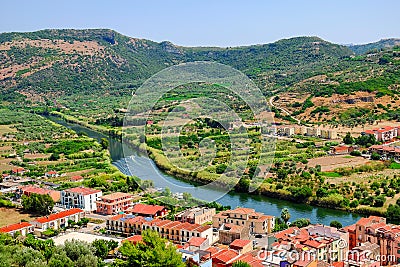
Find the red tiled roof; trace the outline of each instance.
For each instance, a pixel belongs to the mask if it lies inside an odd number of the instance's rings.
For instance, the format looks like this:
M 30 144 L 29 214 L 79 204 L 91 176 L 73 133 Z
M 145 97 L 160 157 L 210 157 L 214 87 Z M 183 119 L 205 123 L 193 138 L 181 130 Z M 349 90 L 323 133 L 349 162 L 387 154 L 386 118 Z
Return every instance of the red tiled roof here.
M 370 224 L 379 222 L 382 218 L 377 216 L 370 216 L 367 218 L 362 218 L 355 224 L 357 225 L 368 226 Z
M 296 266 L 305 267 L 309 265 L 312 261 L 313 260 L 307 259 L 301 259 L 297 261 L 293 264 Z
M 191 237 L 188 241 L 187 243 L 191 246 L 199 247 L 207 240 L 206 238 L 196 237 Z
M 365 133 L 368 134 L 375 134 L 374 130 L 365 130 Z
M 7 233 L 18 230 L 28 227 L 32 226 L 33 225 L 27 222 L 20 222 L 22 223 L 13 224 L 5 226 L 1 228 L 0 229 L 0 233 Z
M 73 181 L 83 180 L 82 179 L 84 178 L 80 175 L 74 175 L 76 176 L 72 176 L 71 179 Z
M 250 266 L 255 267 L 264 267 L 264 265 L 262 265 L 261 261 L 256 258 L 250 254 L 248 253 L 240 255 L 238 258 L 236 258 L 234 262 L 239 261 L 245 262 L 249 264 Z
M 154 205 L 150 205 L 138 203 L 138 204 L 135 205 L 132 210 L 132 213 L 137 214 L 152 215 L 156 215 L 157 213 L 162 211 L 162 210 L 166 208 L 164 206 Z
M 128 241 L 134 244 L 136 244 L 143 241 L 143 239 L 141 235 L 134 235 L 132 236 L 127 238 L 122 241 L 124 242 Z
M 45 174 L 54 175 L 58 173 L 55 171 L 50 171 Z
M 334 267 L 344 267 L 344 262 L 333 262 L 332 265 Z
M 94 194 L 97 193 L 102 192 L 101 190 L 91 189 L 93 188 L 80 187 L 76 187 L 74 188 L 66 189 L 65 192 L 76 193 L 86 195 Z
M 243 248 L 250 243 L 252 242 L 249 240 L 241 239 L 237 239 L 233 241 L 230 245 L 231 249 L 232 247 Z
M 12 172 L 16 173 L 25 171 L 26 170 L 22 167 L 18 167 L 13 169 L 12 168 Z
M 47 216 L 41 217 L 35 220 L 35 221 L 43 224 L 49 222 L 69 216 L 79 213 L 83 212 L 83 210 L 82 209 L 74 208 L 72 209 L 71 209 L 54 214 L 49 215 Z
M 230 213 L 233 213 L 248 214 L 252 213 L 256 210 L 249 208 L 237 208 L 235 209 L 230 211 Z
M 216 259 L 221 262 L 226 264 L 227 263 L 228 263 L 238 256 L 239 254 L 236 252 L 237 251 L 224 249 L 220 251 L 213 255 L 212 254 L 213 262 L 215 258 Z
M 127 193 L 119 192 L 114 192 L 116 193 L 112 193 L 107 195 L 104 195 L 100 198 L 103 200 L 115 200 L 125 197 L 131 197 L 132 195 Z
M 381 145 L 373 145 L 371 146 L 370 147 L 370 148 L 375 149 L 381 149 L 384 147 Z
M 314 248 L 319 248 L 325 246 L 324 244 L 315 240 L 306 240 L 308 241 L 304 242 L 304 245 Z

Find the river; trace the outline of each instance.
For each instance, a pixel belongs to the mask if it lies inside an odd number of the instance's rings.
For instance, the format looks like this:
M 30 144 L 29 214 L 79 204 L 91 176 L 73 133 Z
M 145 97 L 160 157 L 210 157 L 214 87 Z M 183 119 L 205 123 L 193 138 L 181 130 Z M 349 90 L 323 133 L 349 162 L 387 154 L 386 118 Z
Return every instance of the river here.
M 208 200 L 213 197 L 218 198 L 222 193 L 216 189 L 195 188 L 195 186 L 166 174 L 159 170 L 152 160 L 127 146 L 120 141 L 77 124 L 67 122 L 57 117 L 50 116 L 48 118 L 57 123 L 65 126 L 78 132 L 84 132 L 90 137 L 99 140 L 105 137 L 109 140 L 109 149 L 113 164 L 119 168 L 124 174 L 129 174 L 131 169 L 131 174 L 136 176 L 143 180 L 153 180 L 156 187 L 169 187 L 172 192 L 184 192 L 190 190 L 193 197 L 204 200 L 206 195 Z M 316 207 L 304 204 L 290 202 L 257 195 L 253 195 L 242 193 L 231 192 L 220 197 L 217 201 L 223 205 L 228 205 L 233 208 L 238 207 L 243 207 L 252 208 L 259 212 L 279 217 L 280 213 L 283 208 L 288 208 L 291 215 L 291 221 L 300 218 L 308 218 L 313 223 L 320 223 L 329 225 L 332 220 L 339 220 L 344 226 L 355 223 L 362 216 L 360 215 L 331 209 Z M 129 169 L 126 165 L 129 164 Z

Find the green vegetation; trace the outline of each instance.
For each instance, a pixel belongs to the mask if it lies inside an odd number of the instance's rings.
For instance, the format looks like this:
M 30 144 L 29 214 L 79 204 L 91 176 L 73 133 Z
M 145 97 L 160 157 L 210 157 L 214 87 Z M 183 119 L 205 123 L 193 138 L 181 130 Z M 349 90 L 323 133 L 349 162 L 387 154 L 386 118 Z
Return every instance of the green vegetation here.
M 116 266 L 175 266 L 177 267 L 186 265 L 182 261 L 181 255 L 176 251 L 176 247 L 172 244 L 167 242 L 167 240 L 161 238 L 156 232 L 150 230 L 146 230 L 142 232 L 143 242 L 139 242 L 134 245 L 129 242 L 124 242 L 122 246 L 119 251 L 122 255 L 124 259 L 117 259 Z
M 21 203 L 23 207 L 23 209 L 29 212 L 38 214 L 43 215 L 47 215 L 51 213 L 55 204 L 53 200 L 50 196 L 46 194 L 42 195 L 33 193 L 28 196 L 24 195 L 22 195 L 21 199 Z

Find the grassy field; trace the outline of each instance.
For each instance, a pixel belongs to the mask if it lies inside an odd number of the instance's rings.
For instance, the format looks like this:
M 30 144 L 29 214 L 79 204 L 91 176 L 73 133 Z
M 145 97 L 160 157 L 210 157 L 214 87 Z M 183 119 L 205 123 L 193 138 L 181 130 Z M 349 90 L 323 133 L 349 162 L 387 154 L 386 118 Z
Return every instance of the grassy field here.
M 16 132 L 16 129 L 11 127 L 11 125 L 0 125 L 0 134 L 1 136 L 6 133 L 9 133 Z
M 24 212 L 18 209 L 12 208 L 14 209 L 8 208 L 0 208 L 0 227 L 7 225 L 21 222 L 21 220 L 31 221 L 38 217 Z

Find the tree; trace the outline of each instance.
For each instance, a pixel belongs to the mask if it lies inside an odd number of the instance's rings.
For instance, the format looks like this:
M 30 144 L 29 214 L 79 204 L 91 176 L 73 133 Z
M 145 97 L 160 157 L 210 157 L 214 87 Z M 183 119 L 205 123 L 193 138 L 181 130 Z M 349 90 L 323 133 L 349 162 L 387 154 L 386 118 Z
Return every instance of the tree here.
M 277 173 L 277 179 L 281 181 L 286 179 L 288 175 L 288 170 L 284 169 L 278 169 L 276 173 Z
M 241 261 L 237 261 L 233 263 L 232 266 L 233 267 L 251 267 L 251 265 L 246 262 Z
M 380 160 L 381 158 L 380 154 L 376 153 L 378 152 L 373 152 L 371 155 L 371 159 L 374 160 Z
M 118 262 L 116 266 L 144 266 L 142 267 L 171 266 L 182 267 L 186 265 L 182 261 L 181 255 L 177 251 L 175 246 L 159 236 L 158 233 L 151 230 L 146 230 L 142 232 L 143 242 L 140 242 L 134 245 L 130 242 L 123 242 L 123 244 L 119 250 L 122 255 L 125 259 Z
M 310 224 L 310 220 L 306 218 L 301 218 L 297 219 L 295 221 L 291 222 L 290 226 L 295 226 L 299 228 L 305 227 L 309 225 Z
M 98 257 L 103 259 L 106 258 L 110 250 L 108 245 L 108 241 L 100 239 L 98 239 L 92 242 L 92 246 L 95 248 L 95 252 L 94 254 Z
M 339 221 L 335 220 L 334 220 L 330 222 L 330 226 L 333 227 L 337 228 L 338 229 L 342 228 L 343 227 L 341 223 Z
M 101 138 L 101 139 L 100 143 L 103 149 L 107 149 L 109 145 L 109 140 L 106 138 Z
M 288 209 L 287 208 L 283 208 L 285 209 L 282 209 L 281 213 L 281 217 L 282 219 L 285 223 L 286 224 L 289 220 L 291 216 Z
M 389 205 L 386 212 L 386 216 L 388 220 L 393 221 L 400 221 L 400 205 L 396 204 L 389 204 Z
M 45 194 L 46 195 L 36 194 L 34 193 L 28 196 L 24 195 L 23 195 L 21 199 L 21 203 L 23 207 L 24 210 L 35 213 L 38 213 L 42 215 L 46 215 L 50 214 L 53 209 L 54 205 L 55 204 L 53 199 L 49 195 Z
M 350 133 L 351 132 L 347 132 L 346 136 L 343 138 L 343 141 L 344 143 L 350 145 L 348 144 L 353 144 L 354 142 L 354 140 Z

